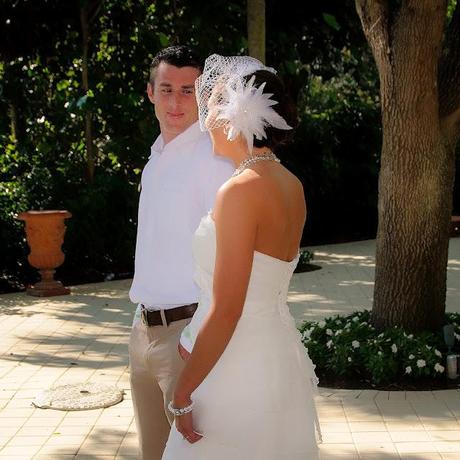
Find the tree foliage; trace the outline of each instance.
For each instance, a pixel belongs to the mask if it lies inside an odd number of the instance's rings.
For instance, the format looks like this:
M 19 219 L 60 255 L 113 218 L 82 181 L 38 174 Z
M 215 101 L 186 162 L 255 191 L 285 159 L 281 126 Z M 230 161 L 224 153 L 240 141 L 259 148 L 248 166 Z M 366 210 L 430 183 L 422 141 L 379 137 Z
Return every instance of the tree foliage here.
M 159 49 L 177 43 L 193 45 L 203 54 L 247 54 L 246 19 L 246 2 L 229 1 L 129 0 L 86 0 L 67 2 L 56 0 L 17 0 L 0 4 L 0 73 L 0 237 L 4 243 L 0 264 L 0 276 L 10 284 L 18 284 L 31 279 L 32 273 L 25 260 L 27 252 L 22 225 L 13 218 L 20 210 L 61 207 L 72 211 L 65 242 L 66 260 L 60 276 L 75 281 L 100 279 L 111 273 L 119 274 L 132 272 L 140 174 L 149 154 L 149 148 L 159 131 L 151 105 L 144 95 L 150 61 Z M 376 74 L 350 0 L 299 7 L 298 2 L 266 0 L 267 64 L 277 68 L 299 110 L 300 124 L 294 143 L 280 153 L 286 163 L 304 181 L 310 213 L 303 243 L 323 242 L 373 236 L 375 229 L 378 156 L 380 134 Z M 81 13 L 85 5 L 89 8 L 88 59 L 88 82 L 85 88 L 82 72 L 84 56 Z M 93 177 L 89 180 L 85 121 L 90 112 L 94 165 Z

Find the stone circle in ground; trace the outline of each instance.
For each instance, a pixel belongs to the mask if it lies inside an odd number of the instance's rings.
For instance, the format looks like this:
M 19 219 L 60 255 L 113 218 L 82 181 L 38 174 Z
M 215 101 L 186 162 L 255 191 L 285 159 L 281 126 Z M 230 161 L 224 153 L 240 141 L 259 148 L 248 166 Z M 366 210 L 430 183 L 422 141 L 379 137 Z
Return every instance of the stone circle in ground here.
M 117 404 L 123 400 L 123 391 L 115 386 L 102 383 L 86 382 L 80 382 L 82 383 L 68 384 L 56 386 L 41 391 L 32 403 L 36 408 L 72 411 L 87 410 L 108 407 Z

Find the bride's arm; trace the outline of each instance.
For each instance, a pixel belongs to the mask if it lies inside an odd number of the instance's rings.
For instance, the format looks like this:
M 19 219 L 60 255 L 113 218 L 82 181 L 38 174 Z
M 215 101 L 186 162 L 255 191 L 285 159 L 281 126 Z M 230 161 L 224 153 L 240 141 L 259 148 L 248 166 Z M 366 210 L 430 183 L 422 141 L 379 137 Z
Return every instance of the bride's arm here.
M 196 340 L 192 353 L 179 377 L 174 396 L 173 407 L 184 407 L 190 403 L 190 395 L 197 388 L 214 366 L 224 351 L 234 332 L 236 326 L 241 315 L 246 296 L 252 265 L 256 233 L 257 229 L 254 196 L 254 185 L 239 178 L 239 181 L 229 181 L 219 190 L 214 211 L 217 239 L 217 247 L 213 286 L 213 300 L 210 310 L 203 323 Z

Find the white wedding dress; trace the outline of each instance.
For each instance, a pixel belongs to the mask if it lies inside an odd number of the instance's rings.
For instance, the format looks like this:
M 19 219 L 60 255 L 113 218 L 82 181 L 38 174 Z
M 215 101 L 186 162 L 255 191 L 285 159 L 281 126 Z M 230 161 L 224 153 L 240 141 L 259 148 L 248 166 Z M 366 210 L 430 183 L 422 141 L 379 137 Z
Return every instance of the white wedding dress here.
M 315 433 L 315 424 L 320 432 L 313 398 L 316 390 L 316 378 L 313 365 L 307 354 L 286 302 L 289 283 L 298 258 L 289 263 L 256 251 L 254 255 L 252 271 L 242 315 L 224 352 L 212 370 L 191 396 L 195 404 L 193 412 L 194 428 L 205 436 L 192 445 L 176 430 L 173 424 L 162 460 L 317 460 L 319 456 Z M 191 322 L 182 335 L 181 344 L 191 352 L 203 319 L 208 311 L 211 300 L 216 247 L 214 221 L 210 213 L 202 219 L 194 237 L 193 248 L 196 266 L 196 281 L 202 290 L 198 308 Z

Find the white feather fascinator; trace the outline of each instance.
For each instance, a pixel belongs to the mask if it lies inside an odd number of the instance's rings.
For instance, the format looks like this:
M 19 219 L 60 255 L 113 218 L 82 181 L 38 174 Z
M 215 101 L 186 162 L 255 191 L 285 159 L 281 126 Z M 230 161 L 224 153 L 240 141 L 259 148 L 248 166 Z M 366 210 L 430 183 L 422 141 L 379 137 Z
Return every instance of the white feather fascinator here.
M 265 66 L 257 59 L 246 56 L 222 56 L 214 54 L 206 58 L 203 74 L 195 81 L 196 94 L 198 105 L 200 126 L 203 131 L 225 126 L 227 131 L 227 138 L 232 141 L 241 134 L 246 139 L 249 151 L 252 151 L 254 137 L 259 140 L 266 138 L 265 129 L 270 126 L 278 129 L 287 130 L 292 129 L 286 122 L 272 107 L 278 103 L 270 97 L 274 94 L 264 93 L 265 82 L 256 88 L 254 75 L 248 81 L 244 78 L 258 70 L 265 70 L 276 74 L 275 69 Z

